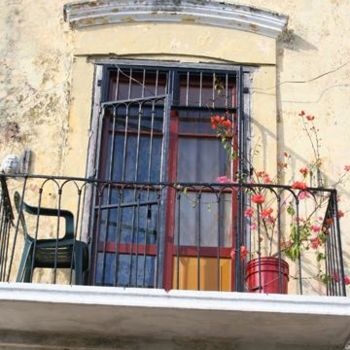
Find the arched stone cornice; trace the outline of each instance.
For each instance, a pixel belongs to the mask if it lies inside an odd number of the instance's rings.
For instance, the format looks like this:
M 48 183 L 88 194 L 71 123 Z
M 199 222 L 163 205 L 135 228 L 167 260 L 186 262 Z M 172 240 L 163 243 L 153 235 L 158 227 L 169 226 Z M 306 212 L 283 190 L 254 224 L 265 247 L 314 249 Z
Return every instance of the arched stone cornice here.
M 94 1 L 85 1 L 69 3 L 64 6 L 64 12 L 65 20 L 75 29 L 106 24 L 131 23 L 153 22 L 172 23 L 187 23 L 221 27 L 251 32 L 269 37 L 276 38 L 283 30 L 286 26 L 288 21 L 288 17 L 274 12 L 259 9 L 252 7 L 232 4 L 207 0 L 96 0 Z

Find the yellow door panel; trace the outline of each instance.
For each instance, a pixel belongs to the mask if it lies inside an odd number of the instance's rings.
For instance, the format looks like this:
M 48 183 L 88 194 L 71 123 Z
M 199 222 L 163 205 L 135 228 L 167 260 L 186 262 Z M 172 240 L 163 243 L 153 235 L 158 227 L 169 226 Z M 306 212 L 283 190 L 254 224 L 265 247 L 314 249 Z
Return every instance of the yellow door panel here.
M 179 257 L 179 261 L 177 264 L 177 257 L 174 258 L 173 281 L 173 289 L 198 290 L 198 259 L 195 257 Z M 199 259 L 200 270 L 200 290 L 211 291 L 216 291 L 217 289 L 218 262 L 216 258 L 202 258 Z M 220 259 L 220 291 L 231 291 L 231 259 Z M 177 267 L 179 264 L 179 277 L 177 277 Z

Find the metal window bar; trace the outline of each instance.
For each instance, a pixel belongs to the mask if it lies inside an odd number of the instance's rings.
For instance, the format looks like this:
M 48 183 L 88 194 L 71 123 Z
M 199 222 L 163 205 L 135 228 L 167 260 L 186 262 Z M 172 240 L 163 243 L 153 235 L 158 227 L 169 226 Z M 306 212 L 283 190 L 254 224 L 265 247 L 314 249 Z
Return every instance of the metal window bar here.
M 139 166 L 141 150 L 140 147 L 141 139 L 141 135 L 147 135 L 149 142 L 149 153 L 147 171 L 147 180 L 150 181 L 151 179 L 155 133 L 155 123 L 157 116 L 157 109 L 164 108 L 165 95 L 156 96 L 120 101 L 107 101 L 101 104 L 104 109 L 113 108 L 112 121 L 112 137 L 109 153 L 109 175 L 106 180 L 112 181 L 114 176 L 113 170 L 115 166 L 116 152 L 121 151 L 115 148 L 115 137 L 118 132 L 116 118 L 123 119 L 124 127 L 123 135 L 122 162 L 117 166 L 121 167 L 121 181 L 125 181 L 127 176 L 126 172 L 129 152 L 129 136 L 132 131 L 133 109 L 138 108 L 137 120 L 135 169 L 134 170 L 133 181 L 137 183 L 139 175 Z M 135 268 L 138 269 L 138 265 L 134 266 L 134 253 L 135 233 L 137 238 L 136 246 L 138 247 L 138 232 L 135 226 L 137 226 L 135 221 L 140 214 L 137 209 L 137 204 L 133 208 L 131 228 L 132 228 L 131 242 L 129 252 L 129 265 L 130 267 L 128 281 L 128 285 L 132 285 L 132 272 Z M 120 256 L 118 252 L 122 231 L 122 224 L 118 226 L 115 239 L 115 258 L 116 272 L 119 264 Z M 106 246 L 108 239 L 108 233 L 109 229 L 108 225 L 110 212 L 108 210 L 107 215 L 107 220 L 106 231 L 103 235 L 104 243 L 102 276 L 106 276 L 105 272 L 106 260 Z M 144 108 L 151 108 L 150 115 L 150 126 L 147 130 L 147 134 L 142 133 L 143 128 L 142 124 L 144 120 Z M 155 75 L 155 92 L 158 92 L 158 86 L 159 72 L 157 71 Z M 129 86 L 128 97 L 132 93 L 131 82 L 133 77 L 129 77 Z M 108 185 L 107 201 L 110 203 L 111 197 L 111 191 Z M 123 220 L 123 215 L 120 209 L 118 215 L 118 222 Z M 125 115 L 121 115 L 122 111 L 118 112 L 121 105 L 125 111 Z M 137 265 L 139 260 L 138 248 L 136 252 L 136 259 Z M 118 284 L 118 274 L 116 273 L 115 278 L 115 284 Z M 151 191 L 147 190 L 147 198 L 149 201 Z M 146 264 L 146 251 L 144 251 L 144 267 Z M 134 190 L 134 201 L 136 200 L 137 192 L 138 191 Z M 121 193 L 120 203 L 124 201 L 122 191 Z M 141 92 L 143 95 L 146 87 L 143 86 Z M 147 74 L 143 71 L 143 82 Z M 104 111 L 103 116 L 109 116 Z M 147 245 L 147 236 L 145 236 L 146 243 Z

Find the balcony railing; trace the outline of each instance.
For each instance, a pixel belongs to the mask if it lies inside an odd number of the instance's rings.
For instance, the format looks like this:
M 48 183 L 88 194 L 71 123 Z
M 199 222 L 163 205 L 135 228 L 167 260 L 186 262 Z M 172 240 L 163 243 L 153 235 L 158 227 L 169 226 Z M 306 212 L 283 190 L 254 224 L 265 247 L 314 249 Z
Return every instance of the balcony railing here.
M 238 183 L 210 184 L 188 183 L 116 183 L 91 179 L 47 176 L 1 176 L 0 239 L 0 281 L 58 283 L 153 288 L 209 290 L 272 293 L 316 294 L 325 295 L 345 295 L 344 269 L 342 253 L 336 190 L 320 188 L 294 189 L 288 186 Z

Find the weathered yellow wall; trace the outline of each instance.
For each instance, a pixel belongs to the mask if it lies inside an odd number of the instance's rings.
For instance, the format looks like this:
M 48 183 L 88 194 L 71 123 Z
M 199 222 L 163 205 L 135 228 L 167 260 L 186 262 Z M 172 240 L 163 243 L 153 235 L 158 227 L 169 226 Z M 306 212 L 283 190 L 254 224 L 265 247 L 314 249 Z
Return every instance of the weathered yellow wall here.
M 279 12 L 289 16 L 288 28 L 292 32 L 278 40 L 276 49 L 274 40 L 255 34 L 219 28 L 190 25 L 148 24 L 109 26 L 72 31 L 63 19 L 63 6 L 67 0 L 1 0 L 0 8 L 0 160 L 8 153 L 21 154 L 26 147 L 33 151 L 32 173 L 84 175 L 89 131 L 93 77 L 93 65 L 86 60 L 86 55 L 114 53 L 124 58 L 131 57 L 163 58 L 186 61 L 230 61 L 261 64 L 254 75 L 252 95 L 252 110 L 255 140 L 262 139 L 267 146 L 260 165 L 275 174 L 278 156 L 286 150 L 298 161 L 292 165 L 296 174 L 300 166 L 312 158 L 311 149 L 302 135 L 298 112 L 302 109 L 316 116 L 322 140 L 322 158 L 329 183 L 336 181 L 345 164 L 350 164 L 348 131 L 350 127 L 349 111 L 350 47 L 348 42 L 350 2 L 345 0 L 238 0 L 234 2 Z M 350 184 L 340 187 L 343 194 L 341 206 L 346 212 L 349 208 Z M 349 248 L 350 240 L 346 235 L 350 222 L 346 215 L 342 222 L 343 236 L 347 242 L 344 247 Z M 345 249 L 345 257 L 350 265 L 350 258 Z

